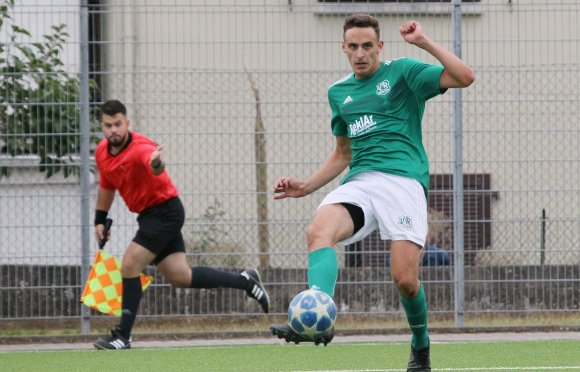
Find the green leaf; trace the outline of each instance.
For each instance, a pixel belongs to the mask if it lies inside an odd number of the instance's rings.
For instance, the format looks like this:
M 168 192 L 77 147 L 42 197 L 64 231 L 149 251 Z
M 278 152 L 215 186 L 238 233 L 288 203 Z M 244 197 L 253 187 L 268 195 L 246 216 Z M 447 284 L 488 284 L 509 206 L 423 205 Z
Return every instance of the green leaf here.
M 29 60 L 29 61 L 34 62 L 37 58 L 35 54 L 30 47 L 29 47 L 22 45 L 17 45 L 16 48 L 22 52 Z
M 23 34 L 28 36 L 31 37 L 31 33 L 27 30 L 23 28 L 21 28 L 15 25 L 12 25 L 11 28 L 14 33 Z
M 45 46 L 41 43 L 34 43 L 32 44 L 40 53 L 44 54 L 45 52 Z
M 4 177 L 8 178 L 10 174 L 10 171 L 8 167 L 0 167 L 0 179 L 2 179 Z

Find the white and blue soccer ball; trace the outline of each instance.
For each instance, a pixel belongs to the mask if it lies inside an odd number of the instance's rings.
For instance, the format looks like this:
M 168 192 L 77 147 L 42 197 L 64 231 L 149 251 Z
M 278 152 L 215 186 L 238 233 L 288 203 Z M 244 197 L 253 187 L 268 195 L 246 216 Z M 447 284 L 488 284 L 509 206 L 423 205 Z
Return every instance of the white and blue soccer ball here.
M 298 334 L 305 337 L 311 338 L 316 335 L 325 333 L 333 328 L 337 314 L 337 308 L 332 298 L 327 294 L 319 290 L 313 289 L 309 289 L 299 293 L 293 298 L 288 309 L 288 318 L 290 327 Z

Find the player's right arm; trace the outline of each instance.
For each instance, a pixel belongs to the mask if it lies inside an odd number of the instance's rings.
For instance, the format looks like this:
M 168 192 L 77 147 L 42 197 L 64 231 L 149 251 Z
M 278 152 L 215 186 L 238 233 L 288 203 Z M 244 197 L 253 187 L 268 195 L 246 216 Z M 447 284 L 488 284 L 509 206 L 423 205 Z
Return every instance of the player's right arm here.
M 106 189 L 101 186 L 99 186 L 98 190 L 96 207 L 95 218 L 95 235 L 97 240 L 109 239 L 104 236 L 105 221 L 109 210 L 114 200 L 115 194 L 115 190 Z
M 283 199 L 287 197 L 292 197 L 296 198 L 308 195 L 322 187 L 331 181 L 343 172 L 348 166 L 352 156 L 350 139 L 346 136 L 337 136 L 335 149 L 317 171 L 305 181 L 299 180 L 293 177 L 283 177 L 278 180 L 274 188 L 274 199 Z

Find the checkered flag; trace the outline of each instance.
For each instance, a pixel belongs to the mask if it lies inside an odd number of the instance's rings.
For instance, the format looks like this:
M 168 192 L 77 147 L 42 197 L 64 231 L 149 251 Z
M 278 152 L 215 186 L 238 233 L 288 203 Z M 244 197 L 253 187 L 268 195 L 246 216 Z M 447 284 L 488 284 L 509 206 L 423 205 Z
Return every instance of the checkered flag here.
M 121 265 L 121 261 L 117 258 L 102 250 L 103 242 L 98 250 L 91 268 L 87 281 L 80 299 L 81 303 L 100 312 L 114 316 L 121 316 L 122 308 L 122 277 L 120 269 Z M 152 283 L 153 278 L 142 273 L 140 276 L 143 292 Z M 112 223 L 110 220 L 105 231 L 105 237 L 108 229 Z

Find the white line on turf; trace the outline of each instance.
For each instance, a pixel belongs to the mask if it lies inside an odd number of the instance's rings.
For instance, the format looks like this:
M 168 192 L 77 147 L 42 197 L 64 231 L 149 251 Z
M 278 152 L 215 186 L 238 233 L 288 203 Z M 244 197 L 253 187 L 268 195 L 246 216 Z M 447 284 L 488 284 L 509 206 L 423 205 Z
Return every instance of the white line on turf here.
M 486 367 L 476 368 L 472 367 L 468 368 L 433 368 L 432 371 L 434 372 L 439 371 L 443 372 L 450 371 L 448 372 L 455 371 L 535 371 L 570 370 L 580 370 L 580 366 L 543 366 L 541 367 Z M 318 372 L 403 372 L 407 369 L 365 369 L 363 370 L 327 370 L 315 371 Z M 314 372 L 312 371 L 291 371 L 294 372 Z
M 439 369 L 435 368 L 431 371 L 535 371 L 542 370 L 540 371 L 552 370 L 563 370 L 580 369 L 580 366 L 544 366 L 540 367 L 493 367 L 471 368 L 445 368 Z

